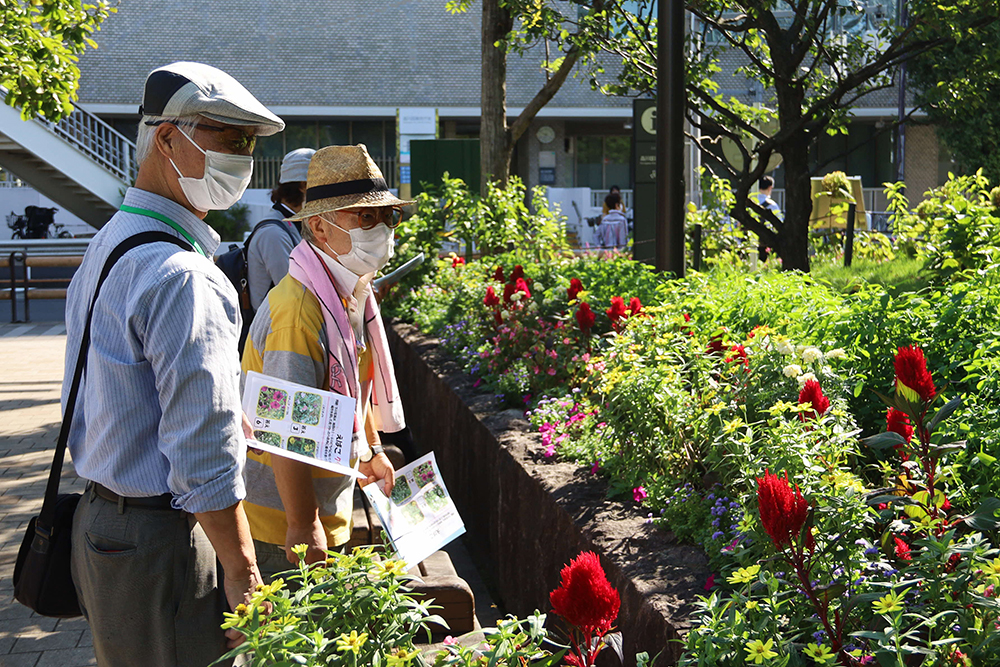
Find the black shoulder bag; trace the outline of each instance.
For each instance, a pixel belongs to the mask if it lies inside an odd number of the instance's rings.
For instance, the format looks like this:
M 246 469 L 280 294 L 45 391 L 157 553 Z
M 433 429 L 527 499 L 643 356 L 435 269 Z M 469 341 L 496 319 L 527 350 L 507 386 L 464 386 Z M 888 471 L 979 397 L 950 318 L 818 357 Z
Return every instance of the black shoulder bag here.
M 166 232 L 144 232 L 128 238 L 115 247 L 106 260 L 94 291 L 79 349 L 75 371 L 56 447 L 40 514 L 30 520 L 17 557 L 13 577 L 15 599 L 43 616 L 68 618 L 82 616 L 71 574 L 71 532 L 74 513 L 81 494 L 58 494 L 59 481 L 77 396 L 89 348 L 91 324 L 95 304 L 103 284 L 115 263 L 128 251 L 140 245 L 156 242 L 170 242 L 186 250 L 192 250 L 191 245 Z

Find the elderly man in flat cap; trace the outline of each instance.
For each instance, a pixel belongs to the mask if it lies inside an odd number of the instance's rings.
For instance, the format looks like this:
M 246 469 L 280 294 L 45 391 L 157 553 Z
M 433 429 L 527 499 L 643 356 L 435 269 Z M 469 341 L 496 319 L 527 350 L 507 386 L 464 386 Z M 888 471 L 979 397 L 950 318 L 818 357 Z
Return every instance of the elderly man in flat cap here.
M 400 207 L 413 202 L 399 200 L 389 192 L 382 174 L 363 146 L 330 146 L 317 151 L 309 164 L 305 205 L 291 220 L 301 220 L 303 241 L 291 252 L 288 274 L 267 295 L 256 314 L 243 356 L 243 369 L 354 397 L 356 401 L 352 454 L 365 478 L 362 484 L 380 481 L 388 494 L 394 485 L 394 470 L 380 443 L 377 431 L 399 432 L 405 425 L 384 327 L 369 281 L 393 254 L 393 230 L 399 221 Z M 298 562 L 290 548 L 298 544 L 307 544 L 306 561 L 312 563 L 326 558 L 325 550 L 339 547 L 349 541 L 354 479 L 283 457 L 250 453 L 246 469 L 247 493 L 246 508 L 262 573 L 266 579 Z
M 228 74 L 204 64 L 180 62 L 154 70 L 146 79 L 137 143 L 138 177 L 118 211 L 94 238 L 68 291 L 66 315 L 68 337 L 64 402 L 82 343 L 87 365 L 73 415 L 69 447 L 77 473 L 89 482 L 73 519 L 72 570 L 80 604 L 91 627 L 97 662 L 103 667 L 201 666 L 210 663 L 225 653 L 228 639 L 220 628 L 224 606 L 236 607 L 261 581 L 241 499 L 246 495 L 242 475 L 246 452 L 239 392 L 239 312 L 235 290 L 211 259 L 221 239 L 203 220 L 208 210 L 226 209 L 238 201 L 250 180 L 255 137 L 280 132 L 285 124 Z M 152 232 L 166 239 L 129 249 L 112 267 L 96 299 L 95 286 L 111 250 L 130 237 Z M 92 310 L 89 341 L 86 345 L 87 310 Z M 219 581 L 217 557 L 224 569 L 224 581 Z M 239 634 L 228 635 L 229 645 L 238 644 Z

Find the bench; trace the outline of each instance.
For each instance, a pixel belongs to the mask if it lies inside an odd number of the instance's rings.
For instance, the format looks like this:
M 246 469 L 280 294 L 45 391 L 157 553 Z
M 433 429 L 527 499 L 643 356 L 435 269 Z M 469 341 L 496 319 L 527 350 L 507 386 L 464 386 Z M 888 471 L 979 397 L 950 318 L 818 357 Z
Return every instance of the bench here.
M 5 257 L 0 257 L 0 268 L 6 268 L 9 273 L 9 288 L 0 289 L 0 300 L 11 300 L 11 323 L 30 322 L 30 299 L 65 299 L 67 292 L 66 287 L 53 287 L 54 284 L 66 284 L 70 278 L 31 278 L 29 268 L 77 268 L 82 264 L 83 255 L 29 255 L 23 251 L 14 251 Z M 24 321 L 17 318 L 17 297 L 19 293 L 24 297 Z M 21 268 L 21 277 L 18 281 L 17 268 Z

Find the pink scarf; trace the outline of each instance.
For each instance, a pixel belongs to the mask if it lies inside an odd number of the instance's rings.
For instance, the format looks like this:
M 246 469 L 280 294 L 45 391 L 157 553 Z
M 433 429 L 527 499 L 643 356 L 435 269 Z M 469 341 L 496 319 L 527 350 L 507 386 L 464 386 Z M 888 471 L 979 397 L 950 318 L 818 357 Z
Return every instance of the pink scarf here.
M 374 406 L 375 425 L 378 430 L 389 433 L 401 430 L 406 426 L 384 327 L 378 306 L 373 293 L 369 291 L 364 307 L 364 327 L 374 363 L 374 371 L 365 386 L 360 386 L 358 362 L 358 344 L 342 299 L 336 289 L 333 277 L 315 250 L 305 241 L 301 241 L 290 254 L 289 273 L 320 301 L 327 334 L 327 348 L 329 356 L 329 386 L 331 391 L 357 399 L 354 426 L 355 440 L 365 437 L 363 423 L 364 409 L 370 398 Z

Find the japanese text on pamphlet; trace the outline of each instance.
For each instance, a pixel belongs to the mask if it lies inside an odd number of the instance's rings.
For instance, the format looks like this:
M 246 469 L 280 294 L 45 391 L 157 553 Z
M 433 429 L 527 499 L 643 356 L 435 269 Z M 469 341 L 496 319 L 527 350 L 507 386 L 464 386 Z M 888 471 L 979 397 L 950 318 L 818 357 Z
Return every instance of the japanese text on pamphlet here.
M 253 439 L 249 443 L 251 447 L 304 462 L 344 475 L 363 477 L 350 465 L 355 407 L 354 398 L 248 371 L 243 396 L 243 408 L 253 427 Z
M 369 484 L 363 488 L 399 557 L 411 568 L 464 533 L 465 526 L 445 486 L 433 452 L 396 471 L 395 485 L 390 496 L 386 497 L 378 484 Z

